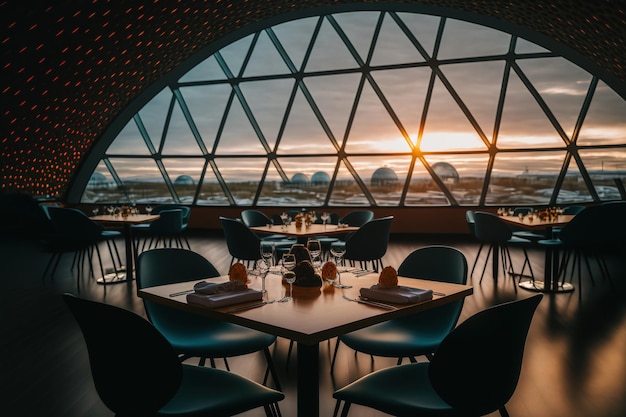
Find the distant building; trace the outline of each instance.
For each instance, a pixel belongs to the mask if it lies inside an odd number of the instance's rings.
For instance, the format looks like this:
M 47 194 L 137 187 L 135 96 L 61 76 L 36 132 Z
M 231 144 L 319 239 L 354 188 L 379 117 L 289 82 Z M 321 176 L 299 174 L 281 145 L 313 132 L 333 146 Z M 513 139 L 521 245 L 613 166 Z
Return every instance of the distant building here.
M 397 175 L 393 169 L 385 167 L 381 167 L 376 170 L 372 175 L 370 181 L 372 186 L 379 186 L 394 185 L 399 182 Z
M 193 185 L 196 183 L 195 182 L 191 176 L 187 175 L 181 175 L 174 180 L 174 185 Z
M 329 184 L 330 182 L 330 177 L 327 173 L 320 171 L 315 173 L 311 176 L 311 184 L 314 186 L 325 186 Z
M 459 176 L 458 172 L 454 166 L 446 162 L 439 162 L 432 165 L 433 170 L 441 180 L 445 183 L 456 184 L 459 180 Z

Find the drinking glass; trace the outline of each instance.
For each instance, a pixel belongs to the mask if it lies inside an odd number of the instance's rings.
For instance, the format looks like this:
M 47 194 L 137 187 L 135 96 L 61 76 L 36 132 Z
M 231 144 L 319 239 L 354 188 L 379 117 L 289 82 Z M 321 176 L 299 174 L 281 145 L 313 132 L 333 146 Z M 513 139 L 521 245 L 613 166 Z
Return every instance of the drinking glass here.
M 96 208 L 92 209 L 92 212 L 94 216 L 97 216 L 99 212 L 99 210 L 96 206 Z
M 283 277 L 285 281 L 289 284 L 289 296 L 284 297 L 280 300 L 279 301 L 283 302 L 290 301 L 292 298 L 292 294 L 293 284 L 296 280 L 296 276 L 295 272 L 285 269 L 283 273 Z
M 329 220 L 330 216 L 331 215 L 327 212 L 323 212 L 321 216 L 321 218 L 323 222 L 324 227 L 326 226 L 326 222 Z
M 288 253 L 283 255 L 282 261 L 283 267 L 290 271 L 291 271 L 295 268 L 296 264 L 295 254 Z
M 115 207 L 112 205 L 108 205 L 106 209 L 109 215 L 113 215 L 115 211 Z
M 145 208 L 146 211 L 148 215 L 150 215 L 153 209 L 151 205 L 149 203 Z
M 259 277 L 261 278 L 262 282 L 262 287 L 261 291 L 265 293 L 267 292 L 265 284 L 265 280 L 270 269 L 270 264 L 264 260 L 261 260 L 261 261 L 257 263 L 258 273 L 259 271 Z
M 345 254 L 345 247 L 330 247 L 331 254 L 335 259 L 335 263 L 338 267 L 342 261 L 342 259 Z M 337 277 L 336 281 L 333 285 L 337 288 L 351 288 L 351 286 L 345 285 L 341 283 L 341 276 L 338 268 Z
M 260 246 L 260 252 L 261 256 L 270 268 L 273 264 L 274 256 L 274 245 L 268 242 L 261 241 Z
M 312 263 L 314 267 L 318 267 L 320 263 L 321 247 L 320 241 L 316 239 L 309 239 L 307 242 L 307 248 L 311 256 Z

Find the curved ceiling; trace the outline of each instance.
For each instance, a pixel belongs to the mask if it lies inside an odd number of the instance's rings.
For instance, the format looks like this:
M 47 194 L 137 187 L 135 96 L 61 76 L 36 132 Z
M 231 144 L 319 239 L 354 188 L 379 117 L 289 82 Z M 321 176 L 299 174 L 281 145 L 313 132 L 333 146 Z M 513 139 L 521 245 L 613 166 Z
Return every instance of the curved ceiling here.
M 69 0 L 52 2 L 0 0 L 0 17 L 2 65 L 0 72 L 0 88 L 3 106 L 0 122 L 2 134 L 0 141 L 0 185 L 3 190 L 63 197 L 82 160 L 105 130 L 126 105 L 156 81 L 199 50 L 238 30 L 265 20 L 318 7 L 372 5 L 376 0 L 362 2 L 335 0 L 318 1 L 254 0 L 231 1 L 137 0 L 131 2 L 100 0 L 78 2 Z M 576 52 L 593 66 L 592 70 L 626 98 L 626 2 L 606 0 L 586 1 L 513 2 L 502 0 L 432 0 L 412 1 L 406 0 L 387 3 L 442 7 L 484 18 L 512 24 L 521 30 L 535 33 Z

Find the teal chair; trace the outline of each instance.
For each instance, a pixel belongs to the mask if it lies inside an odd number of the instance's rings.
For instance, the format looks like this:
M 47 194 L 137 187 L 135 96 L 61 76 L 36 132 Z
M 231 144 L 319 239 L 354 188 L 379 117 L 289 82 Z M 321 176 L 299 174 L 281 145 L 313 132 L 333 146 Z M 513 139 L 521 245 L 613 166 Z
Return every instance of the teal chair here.
M 472 416 L 482 416 L 498 411 L 504 417 L 508 417 L 506 404 L 515 392 L 521 369 L 525 343 L 533 315 L 543 295 L 538 294 L 531 297 L 493 306 L 477 313 L 456 327 L 441 343 L 430 362 L 412 363 L 384 369 L 372 373 L 334 392 L 333 397 L 337 400 L 334 416 L 341 410 L 341 417 L 347 417 L 351 403 L 375 409 L 394 416 L 427 416 L 431 417 Z
M 210 416 L 214 417 L 235 415 L 250 410 L 263 407 L 267 417 L 281 416 L 278 404 L 284 397 L 282 393 L 232 373 L 217 369 L 181 364 L 175 351 L 164 336 L 145 319 L 129 311 L 115 306 L 79 298 L 65 293 L 62 298 L 76 320 L 83 334 L 87 347 L 91 372 L 97 393 L 104 404 L 118 416 Z
M 180 210 L 182 215 L 182 222 L 177 233 L 177 239 L 184 242 L 187 249 L 191 249 L 190 244 L 185 234 L 188 227 L 188 223 L 190 218 L 191 210 L 188 206 L 172 203 L 156 205 L 151 212 L 151 214 L 160 214 L 164 211 L 175 210 Z M 142 245 L 142 250 L 147 248 L 154 247 L 154 232 L 152 229 L 152 222 L 147 223 L 133 224 L 131 228 L 133 234 L 136 238 L 135 243 L 135 252 L 138 252 L 139 245 L 141 239 L 145 239 Z M 157 230 L 163 227 L 165 226 L 157 226 Z M 176 243 L 181 247 L 183 247 L 182 243 Z M 147 241 L 149 238 L 150 242 Z
M 409 316 L 391 320 L 355 331 L 338 337 L 331 364 L 331 374 L 333 371 L 340 342 L 359 352 L 375 356 L 398 358 L 398 364 L 402 363 L 403 358 L 408 358 L 412 362 L 416 362 L 416 356 L 426 356 L 429 360 L 441 342 L 456 325 L 463 307 L 464 299 Z M 427 246 L 416 250 L 407 256 L 398 268 L 398 275 L 403 277 L 418 278 L 458 284 L 467 284 L 468 266 L 465 256 L 458 249 L 446 246 Z
M 147 317 L 171 344 L 180 355 L 182 360 L 192 357 L 200 358 L 199 365 L 204 366 L 207 357 L 215 368 L 214 358 L 224 358 L 228 370 L 227 358 L 262 351 L 267 361 L 267 369 L 264 379 L 265 384 L 270 373 L 277 388 L 281 389 L 269 349 L 277 337 L 241 326 L 192 314 L 143 299 Z M 138 258 L 136 279 L 138 289 L 180 282 L 191 281 L 220 276 L 220 274 L 210 262 L 201 255 L 189 250 L 178 248 L 160 248 L 142 252 Z
M 336 248 L 345 247 L 344 261 L 349 261 L 352 266 L 358 261 L 361 269 L 366 269 L 369 267 L 376 271 L 384 267 L 382 259 L 386 253 L 388 246 L 393 216 L 387 216 L 369 221 L 362 226 L 356 231 L 349 234 L 345 241 L 338 241 L 331 244 L 331 249 Z

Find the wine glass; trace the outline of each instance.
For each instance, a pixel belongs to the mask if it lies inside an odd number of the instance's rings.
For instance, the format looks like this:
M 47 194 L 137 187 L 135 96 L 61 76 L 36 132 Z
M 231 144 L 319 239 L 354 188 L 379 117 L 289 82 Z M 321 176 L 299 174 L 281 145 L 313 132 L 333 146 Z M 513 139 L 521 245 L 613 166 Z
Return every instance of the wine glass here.
M 295 272 L 285 269 L 283 272 L 283 277 L 285 281 L 289 284 L 289 296 L 286 296 L 279 300 L 281 302 L 286 302 L 291 300 L 292 298 L 292 294 L 293 284 L 296 280 L 296 276 Z
M 151 205 L 149 203 L 145 208 L 146 211 L 148 215 L 150 215 L 153 209 Z
M 321 245 L 319 240 L 315 239 L 309 239 L 307 242 L 307 248 L 311 256 L 312 263 L 315 267 L 319 266 L 320 261 L 319 260 L 321 253 Z
M 97 216 L 99 212 L 99 208 L 97 207 L 96 207 L 92 209 L 92 212 L 94 216 Z
M 270 269 L 270 264 L 265 260 L 261 260 L 261 261 L 257 263 L 258 273 L 259 271 L 259 277 L 261 278 L 262 282 L 262 287 L 261 291 L 264 293 L 268 292 L 267 291 L 265 285 L 265 280 L 268 273 Z
M 335 259 L 335 264 L 338 266 L 342 261 L 342 259 L 346 252 L 345 247 L 341 246 L 331 246 L 330 250 L 331 254 Z M 351 286 L 348 286 L 341 283 L 341 276 L 338 268 L 336 281 L 333 285 L 337 288 L 351 288 Z
M 321 217 L 324 227 L 326 226 L 326 222 L 329 220 L 330 216 L 331 215 L 327 212 L 323 212 L 321 216 Z
M 108 205 L 106 209 L 109 215 L 113 215 L 115 211 L 115 207 L 112 205 Z
M 270 269 L 273 264 L 274 254 L 274 245 L 268 242 L 262 241 L 260 244 L 260 252 L 261 256 Z
M 284 254 L 282 260 L 283 267 L 290 271 L 294 269 L 296 265 L 296 262 L 295 255 L 290 253 L 286 253 L 288 254 Z

